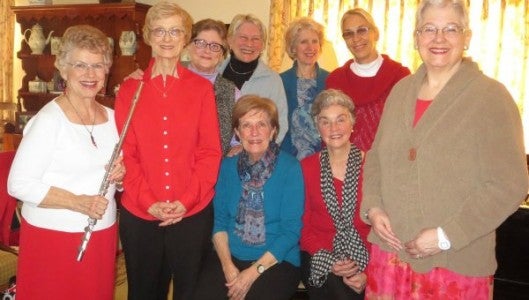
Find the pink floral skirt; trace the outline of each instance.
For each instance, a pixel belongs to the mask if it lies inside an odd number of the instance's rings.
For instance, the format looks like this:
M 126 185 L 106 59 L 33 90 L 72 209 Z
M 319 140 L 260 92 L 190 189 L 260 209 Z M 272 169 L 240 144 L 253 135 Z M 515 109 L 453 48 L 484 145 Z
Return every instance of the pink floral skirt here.
M 418 273 L 412 270 L 409 264 L 400 260 L 396 253 L 381 250 L 377 245 L 373 244 L 370 253 L 370 261 L 367 267 L 368 280 L 366 290 L 366 299 L 393 300 L 399 300 L 418 299 L 422 300 L 431 299 L 441 299 L 445 300 L 468 299 L 479 300 L 492 299 L 493 276 L 477 277 L 464 276 L 444 268 L 436 267 L 426 273 Z

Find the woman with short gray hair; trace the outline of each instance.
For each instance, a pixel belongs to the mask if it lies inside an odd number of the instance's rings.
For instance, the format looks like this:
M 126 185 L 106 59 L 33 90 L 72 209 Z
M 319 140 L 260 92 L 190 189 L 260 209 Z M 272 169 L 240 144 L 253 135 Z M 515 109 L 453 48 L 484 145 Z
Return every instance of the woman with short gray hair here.
M 367 240 L 368 226 L 360 221 L 359 208 L 361 201 L 361 186 L 363 153 L 349 140 L 355 123 L 354 105 L 350 98 L 341 91 L 330 89 L 320 93 L 312 106 L 312 112 L 317 129 L 325 146 L 321 151 L 309 156 L 301 161 L 305 185 L 305 205 L 300 243 L 302 279 L 311 299 L 364 299 L 364 290 L 367 280 L 365 271 L 369 258 L 369 244 Z

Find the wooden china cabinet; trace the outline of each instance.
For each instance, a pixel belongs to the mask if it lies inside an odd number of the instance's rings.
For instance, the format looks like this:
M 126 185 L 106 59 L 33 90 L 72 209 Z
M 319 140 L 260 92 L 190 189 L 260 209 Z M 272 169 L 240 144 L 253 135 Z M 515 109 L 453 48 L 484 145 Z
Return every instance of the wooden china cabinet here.
M 150 6 L 145 4 L 129 2 L 125 3 L 84 4 L 52 5 L 16 6 L 10 7 L 16 16 L 16 20 L 21 26 L 21 34 L 38 23 L 43 29 L 44 38 L 53 30 L 52 37 L 61 37 L 66 29 L 71 25 L 86 24 L 91 25 L 101 30 L 114 40 L 113 63 L 108 75 L 107 82 L 104 89 L 98 97 L 98 102 L 113 108 L 114 100 L 114 88 L 122 82 L 123 78 L 138 68 L 145 68 L 151 56 L 151 48 L 143 42 L 142 30 L 146 13 Z M 51 41 L 46 46 L 42 54 L 31 54 L 31 50 L 26 41 L 22 40 L 21 49 L 17 54 L 22 63 L 22 68 L 25 73 L 21 88 L 18 92 L 18 103 L 27 111 L 37 111 L 48 102 L 57 96 L 58 91 L 35 93 L 29 91 L 28 82 L 34 80 L 37 75 L 41 80 L 48 82 L 57 77 L 56 70 L 54 66 L 55 56 L 51 54 Z M 122 55 L 119 45 L 120 34 L 124 31 L 132 31 L 136 32 L 137 48 L 135 54 L 131 56 Z M 29 30 L 26 34 L 26 39 L 30 37 Z

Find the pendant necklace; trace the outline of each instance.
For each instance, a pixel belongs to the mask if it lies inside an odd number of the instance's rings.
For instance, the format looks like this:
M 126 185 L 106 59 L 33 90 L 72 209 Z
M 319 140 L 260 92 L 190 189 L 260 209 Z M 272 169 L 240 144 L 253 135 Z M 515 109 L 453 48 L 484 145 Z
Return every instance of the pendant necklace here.
M 309 71 L 308 74 L 308 75 L 303 73 L 299 68 L 296 70 L 296 74 L 298 78 L 307 79 L 314 79 L 316 74 L 314 73 L 316 73 L 314 68 Z
M 88 133 L 89 133 L 92 145 L 97 148 L 98 148 L 94 138 L 93 135 L 94 126 L 95 126 L 96 109 L 94 109 L 94 117 L 93 117 L 91 130 L 89 130 L 83 119 L 73 104 L 69 98 L 65 93 L 64 95 L 67 100 L 74 110 L 74 111 L 81 121 L 83 126 Z
M 228 64 L 231 70 L 232 71 L 237 74 L 240 75 L 247 75 L 253 72 L 255 71 L 253 70 L 252 70 L 245 72 L 239 72 L 234 69 L 231 63 L 231 60 Z
M 162 89 L 160 89 L 152 80 L 152 86 L 161 93 L 163 98 L 167 98 L 167 91 L 170 90 L 170 89 L 176 80 L 173 80 L 169 86 L 166 86 L 165 83 L 167 78 L 165 79 L 164 80 L 162 75 L 162 79 L 164 83 L 163 91 Z M 174 76 L 176 69 L 176 65 L 175 65 L 170 75 L 174 77 L 176 76 Z

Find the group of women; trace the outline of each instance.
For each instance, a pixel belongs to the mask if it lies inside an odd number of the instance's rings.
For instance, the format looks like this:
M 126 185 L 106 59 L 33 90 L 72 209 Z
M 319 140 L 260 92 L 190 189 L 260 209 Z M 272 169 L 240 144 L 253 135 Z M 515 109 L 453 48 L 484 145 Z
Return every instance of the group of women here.
M 112 61 L 107 38 L 97 28 L 76 25 L 65 32 L 56 65 L 68 85 L 66 92 L 45 106 L 27 125 L 9 177 L 9 193 L 23 201 L 17 299 L 34 299 L 48 293 L 58 299 L 112 299 L 115 240 L 117 233 L 114 191 L 122 188 L 119 231 L 126 261 L 129 299 L 166 299 L 171 279 L 174 299 L 290 299 L 301 278 L 311 299 L 490 299 L 495 262 L 494 255 L 494 230 L 520 204 L 528 189 L 521 121 L 515 103 L 502 84 L 483 75 L 475 63 L 464 55 L 471 37 L 465 0 L 422 0 L 416 15 L 415 44 L 424 64 L 414 73 L 375 49 L 380 34 L 370 14 L 359 7 L 345 12 L 341 22 L 342 36 L 354 58 L 329 74 L 317 65 L 323 42 L 323 26 L 308 17 L 291 22 L 285 36 L 287 54 L 295 61 L 292 68 L 278 75 L 260 59 L 267 38 L 264 24 L 252 15 L 236 15 L 227 31 L 222 22 L 206 19 L 193 24 L 189 14 L 173 2 L 159 2 L 149 9 L 143 30 L 144 41 L 153 48 L 153 57 L 147 69 L 132 75 L 121 86 L 115 102 L 115 128 L 113 113 L 94 101 Z M 123 159 L 110 166 L 104 165 L 140 86 L 139 100 L 123 145 Z M 98 220 L 84 259 L 75 263 L 74 255 L 88 216 Z M 96 182 L 109 167 L 112 186 L 105 196 L 97 195 Z M 179 62 L 183 51 L 188 52 L 189 62 Z

